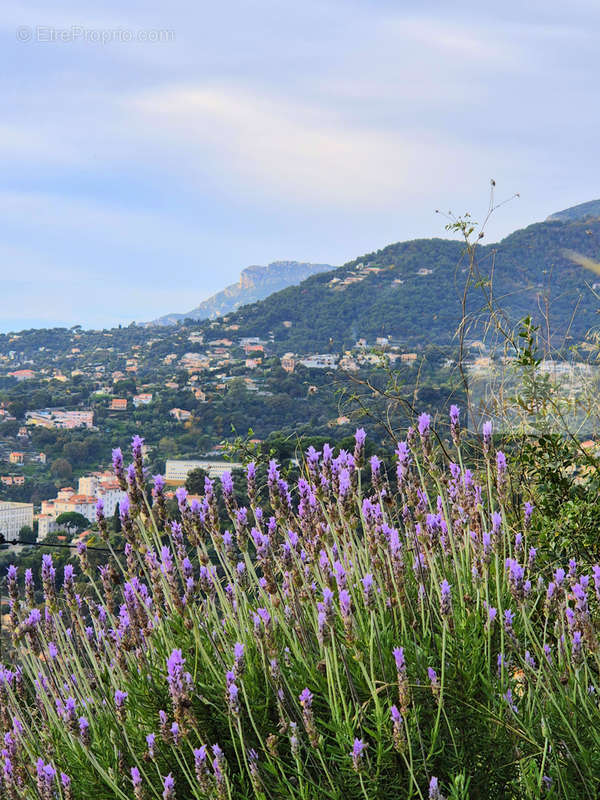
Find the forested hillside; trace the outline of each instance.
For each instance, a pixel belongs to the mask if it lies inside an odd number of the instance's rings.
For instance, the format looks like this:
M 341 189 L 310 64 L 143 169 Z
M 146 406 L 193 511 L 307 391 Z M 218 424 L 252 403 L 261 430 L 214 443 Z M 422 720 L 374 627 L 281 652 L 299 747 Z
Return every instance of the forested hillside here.
M 306 352 L 331 348 L 339 350 L 354 343 L 357 337 L 394 336 L 409 346 L 428 344 L 449 344 L 461 320 L 461 299 L 468 274 L 468 259 L 461 241 L 429 239 L 397 243 L 354 260 L 334 271 L 311 277 L 298 286 L 285 289 L 260 302 L 242 308 L 227 320 L 240 325 L 240 334 L 264 336 L 273 331 L 278 351 Z M 600 258 L 600 220 L 596 218 L 564 222 L 550 221 L 532 225 L 509 236 L 497 244 L 476 246 L 477 280 L 472 280 L 468 294 L 468 310 L 471 315 L 484 314 L 488 296 L 502 307 L 513 324 L 529 313 L 540 325 L 547 310 L 554 343 L 559 347 L 566 336 L 567 343 L 581 340 L 597 320 L 597 301 L 591 289 L 597 278 L 593 269 L 594 259 Z

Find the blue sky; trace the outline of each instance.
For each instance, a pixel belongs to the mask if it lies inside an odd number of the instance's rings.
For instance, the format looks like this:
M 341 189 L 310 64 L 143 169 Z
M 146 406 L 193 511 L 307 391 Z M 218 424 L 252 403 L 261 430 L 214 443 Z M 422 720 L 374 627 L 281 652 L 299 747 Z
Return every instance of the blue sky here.
M 600 7 L 595 0 L 485 3 L 399 2 L 249 0 L 217 3 L 57 0 L 50 5 L 5 1 L 1 15 L 0 206 L 0 330 L 56 325 L 102 327 L 186 310 L 236 278 L 243 267 L 283 258 L 338 263 L 405 238 L 446 235 L 437 208 L 481 217 L 487 206 L 489 178 L 496 179 L 498 200 L 519 193 L 520 197 L 495 212 L 486 235 L 493 240 L 565 207 L 600 196 L 598 147 L 600 114 L 597 43 L 600 32 Z M 136 41 L 162 30 L 167 41 Z M 62 36 L 76 41 L 47 41 Z

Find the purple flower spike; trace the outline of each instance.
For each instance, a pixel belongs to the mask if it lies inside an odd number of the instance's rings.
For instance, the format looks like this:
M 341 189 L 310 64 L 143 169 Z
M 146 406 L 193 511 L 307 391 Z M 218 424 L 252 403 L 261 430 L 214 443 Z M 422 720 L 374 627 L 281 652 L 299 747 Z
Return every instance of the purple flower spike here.
M 574 630 L 572 638 L 572 658 L 573 664 L 576 668 L 583 662 L 583 658 L 582 635 L 580 631 Z
M 301 706 L 305 709 L 310 709 L 312 706 L 313 696 L 309 689 L 305 688 L 299 695 L 299 699 Z
M 150 758 L 154 758 L 155 735 L 155 734 L 151 733 L 146 736 L 146 742 Z
M 406 668 L 404 654 L 404 650 L 402 647 L 394 648 L 393 653 L 397 670 L 399 673 L 404 672 Z
M 353 767 L 356 772 L 360 771 L 363 765 L 364 753 L 366 745 L 362 739 L 356 738 L 354 740 L 353 747 L 351 752 Z
M 483 425 L 482 431 L 483 435 L 483 445 L 484 453 L 487 455 L 490 451 L 492 439 L 492 421 L 486 421 Z
M 439 786 L 438 777 L 432 777 L 429 784 L 429 800 L 445 800 L 440 790 Z
M 225 496 L 232 496 L 234 491 L 234 486 L 232 476 L 230 471 L 224 471 L 221 477 L 221 483 L 223 492 Z
M 451 405 L 449 414 L 450 418 L 450 423 L 451 435 L 453 440 L 456 445 L 458 445 L 460 438 L 460 408 L 455 405 Z
M 175 780 L 170 772 L 163 780 L 163 800 L 175 800 Z
M 428 440 L 430 433 L 430 429 L 431 419 L 430 415 L 426 413 L 422 413 L 418 419 L 418 428 L 419 434 L 424 441 Z
M 441 598 L 440 611 L 443 617 L 449 617 L 452 611 L 451 590 L 450 585 L 446 579 L 444 579 L 441 584 L 440 587 Z
M 534 509 L 534 505 L 530 502 L 526 502 L 524 505 L 524 520 L 525 526 L 527 529 L 530 525 Z
M 117 448 L 112 450 L 112 462 L 115 473 L 123 472 L 123 458 L 121 448 Z

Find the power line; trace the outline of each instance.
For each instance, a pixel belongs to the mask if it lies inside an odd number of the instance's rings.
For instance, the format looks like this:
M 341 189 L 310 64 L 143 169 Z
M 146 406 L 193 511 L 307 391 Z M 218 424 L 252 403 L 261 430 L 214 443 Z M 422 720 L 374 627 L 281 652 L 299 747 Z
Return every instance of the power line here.
M 78 544 L 68 543 L 48 543 L 40 542 L 28 543 L 17 540 L 6 540 L 4 536 L 0 533 L 0 545 L 20 545 L 26 547 L 38 547 L 61 548 L 77 548 Z M 123 553 L 124 549 L 96 547 L 94 546 L 89 546 L 85 548 L 89 551 L 110 552 Z

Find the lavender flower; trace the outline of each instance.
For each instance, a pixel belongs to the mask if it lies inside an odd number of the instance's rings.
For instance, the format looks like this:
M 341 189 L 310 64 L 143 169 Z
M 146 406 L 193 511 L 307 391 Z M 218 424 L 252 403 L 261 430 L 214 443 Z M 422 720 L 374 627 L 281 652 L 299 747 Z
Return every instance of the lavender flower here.
M 496 459 L 496 480 L 498 493 L 501 500 L 504 498 L 506 492 L 507 482 L 507 465 L 506 458 L 503 452 L 497 450 Z
M 440 691 L 440 685 L 438 676 L 434 668 L 428 667 L 428 676 L 430 683 L 432 692 L 435 697 L 439 697 Z
M 529 668 L 535 671 L 537 667 L 535 660 L 529 651 L 530 650 L 526 650 L 525 653 L 525 657 L 524 655 L 525 662 Z
M 430 415 L 426 413 L 422 413 L 418 419 L 418 427 L 419 435 L 423 438 L 429 435 L 430 431 L 430 427 L 431 419 Z
M 402 715 L 406 716 L 410 703 L 410 689 L 408 679 L 403 647 L 396 647 L 393 651 L 394 658 L 396 667 L 399 697 L 399 708 Z
M 306 688 L 300 693 L 299 698 L 300 704 L 302 708 L 304 725 L 310 741 L 313 746 L 317 746 L 318 742 L 318 737 L 314 721 L 313 710 L 312 711 L 313 696 L 309 689 Z
M 128 692 L 120 690 L 115 691 L 114 699 L 117 716 L 122 723 L 125 717 L 125 703 L 128 697 Z
M 418 419 L 418 429 L 422 444 L 424 453 L 427 458 L 431 458 L 432 453 L 431 450 L 431 430 L 430 426 L 431 420 L 430 415 L 426 413 L 422 413 Z
M 72 796 L 71 782 L 71 778 L 66 774 L 61 772 L 60 776 L 65 800 L 70 800 Z
M 258 752 L 253 748 L 248 749 L 248 765 L 252 782 L 256 793 L 261 792 L 261 783 L 258 765 Z
M 530 526 L 532 517 L 534 509 L 534 505 L 530 502 L 526 502 L 524 505 L 524 524 L 527 530 Z
M 163 800 L 175 800 L 176 796 L 175 793 L 175 780 L 170 772 L 163 780 Z
M 440 585 L 441 600 L 440 605 L 440 613 L 445 619 L 450 617 L 452 610 L 451 590 L 450 585 L 445 578 Z
M 83 746 L 89 745 L 89 723 L 86 717 L 83 716 L 78 719 L 79 733 Z
M 593 571 L 594 585 L 596 597 L 600 602 L 600 566 L 594 565 L 592 569 Z
M 133 766 L 131 769 L 131 778 L 134 790 L 134 795 L 136 798 L 141 797 L 140 790 L 141 790 L 142 780 L 140 772 L 137 767 Z
M 579 630 L 574 630 L 572 637 L 572 643 L 571 654 L 573 666 L 576 668 L 582 663 L 583 659 L 582 634 Z
M 364 445 L 366 438 L 366 433 L 364 429 L 360 428 L 355 430 L 355 444 L 353 456 L 356 463 L 359 467 L 362 465 L 364 450 Z
M 511 593 L 515 600 L 521 603 L 524 598 L 524 569 L 513 559 L 506 559 L 506 568 L 509 572 L 509 584 Z
M 53 565 L 53 560 L 51 554 L 44 554 L 42 557 L 42 566 L 41 573 L 42 581 L 46 603 L 51 607 L 54 603 L 56 598 L 55 587 L 55 581 L 56 571 Z
M 362 739 L 356 738 L 354 740 L 353 747 L 351 752 L 353 768 L 357 773 L 362 769 L 364 756 L 364 752 L 366 748 L 366 745 Z
M 210 784 L 210 773 L 208 759 L 208 752 L 206 746 L 202 745 L 201 747 L 193 750 L 195 774 L 201 789 L 206 793 L 208 792 Z
M 484 454 L 488 455 L 490 451 L 492 439 L 492 421 L 486 421 L 483 425 L 482 431 L 483 435 L 483 446 Z
M 304 710 L 312 708 L 313 695 L 307 687 L 299 694 L 299 700 L 301 705 Z
M 167 681 L 176 720 L 182 724 L 185 709 L 188 704 L 189 693 L 191 686 L 191 675 L 184 670 L 185 660 L 182 655 L 181 649 L 174 649 L 171 653 L 166 662 L 167 670 Z
M 149 758 L 153 759 L 155 754 L 154 748 L 155 744 L 155 734 L 151 733 L 146 736 L 146 741 L 148 754 Z
M 390 708 L 390 714 L 392 722 L 393 730 L 392 736 L 395 749 L 400 752 L 404 749 L 405 739 L 403 723 L 403 718 L 397 706 L 393 704 Z
M 460 439 L 460 408 L 455 405 L 451 405 L 449 414 L 450 418 L 450 424 L 451 434 L 454 444 L 458 446 Z
M 245 662 L 244 660 L 245 648 L 244 643 L 236 642 L 234 646 L 234 672 L 236 676 L 240 676 L 243 674 Z
M 178 723 L 174 721 L 171 726 L 170 731 L 172 740 L 175 746 L 179 745 L 180 735 L 180 728 Z
M 141 459 L 143 450 L 144 442 L 143 438 L 136 434 L 132 439 L 132 452 L 134 459 Z
M 126 483 L 124 474 L 123 457 L 120 447 L 112 450 L 112 462 L 113 470 L 122 490 L 126 490 Z
M 445 798 L 442 794 L 439 788 L 439 783 L 437 777 L 431 777 L 429 785 L 429 800 L 445 800 Z
M 352 601 L 351 596 L 346 589 L 341 589 L 339 592 L 340 611 L 347 638 L 351 638 L 352 636 L 353 619 L 352 610 Z
M 230 710 L 233 715 L 238 716 L 240 712 L 239 694 L 239 690 L 237 686 L 234 682 L 231 682 L 228 687 L 227 694 L 227 699 L 228 705 Z
M 502 696 L 508 707 L 512 713 L 517 714 L 518 712 L 518 708 L 514 701 L 513 696 L 512 690 L 509 688 Z
M 227 498 L 232 498 L 234 491 L 234 486 L 232 476 L 230 471 L 225 471 L 221 476 L 221 484 L 224 496 Z
M 373 579 L 373 575 L 369 574 L 365 574 L 361 581 L 363 588 L 363 594 L 365 605 L 368 609 L 373 609 L 375 601 L 373 585 L 374 583 Z

